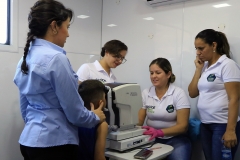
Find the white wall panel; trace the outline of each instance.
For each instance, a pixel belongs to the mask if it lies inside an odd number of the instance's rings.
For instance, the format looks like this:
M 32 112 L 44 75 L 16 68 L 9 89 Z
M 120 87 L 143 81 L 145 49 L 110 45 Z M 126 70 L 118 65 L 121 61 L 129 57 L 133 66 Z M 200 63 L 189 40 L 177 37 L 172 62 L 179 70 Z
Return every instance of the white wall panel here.
M 95 54 L 99 55 L 100 54 L 101 40 L 101 33 L 102 1 L 100 0 L 61 0 L 67 7 L 71 8 L 74 12 L 75 17 L 69 31 L 70 36 L 67 40 L 67 42 L 64 48 L 69 52 L 87 54 Z M 86 15 L 91 17 L 84 19 L 75 18 L 79 15 Z
M 181 64 L 178 60 L 181 54 L 182 34 L 181 36 L 182 24 L 182 9 L 176 9 L 172 11 L 171 9 L 175 8 L 175 6 L 171 7 L 168 11 L 164 5 L 161 11 L 154 9 L 146 5 L 144 1 L 130 0 L 132 1 L 121 0 L 119 4 L 116 3 L 116 1 L 104 0 L 103 13 L 103 33 L 102 40 L 103 44 L 107 41 L 113 39 L 118 39 L 124 42 L 129 48 L 126 58 L 128 61 L 123 65 L 118 67 L 115 72 L 117 77 L 119 81 L 124 82 L 136 82 L 140 84 L 143 89 L 151 85 L 150 83 L 148 67 L 151 61 L 155 58 L 161 56 L 170 58 L 173 62 L 173 68 L 177 70 Z M 155 21 L 147 21 L 142 19 L 148 17 L 153 17 Z M 180 72 L 174 70 L 178 81 Z M 118 26 L 115 27 L 108 27 L 107 25 L 112 23 Z M 164 18 L 166 16 L 170 16 L 171 20 Z M 178 6 L 182 6 L 182 4 L 178 4 Z M 173 20 L 176 23 L 172 23 Z M 174 38 L 174 41 L 171 39 Z
M 18 61 L 20 58 L 19 54 L 6 52 L 1 52 L 0 55 L 0 86 L 1 90 L 0 95 L 0 123 L 0 154 L 1 160 L 21 160 L 20 156 L 20 152 L 19 148 L 18 139 L 22 129 L 23 129 L 23 123 L 20 112 L 19 105 L 19 97 L 18 90 L 14 83 L 13 82 L 13 78 L 15 71 L 16 66 Z
M 18 35 L 18 40 L 19 46 L 17 47 L 23 47 L 21 48 L 25 47 L 26 41 L 28 30 L 28 15 L 30 11 L 30 9 L 34 4 L 37 1 L 33 0 L 17 0 L 19 1 L 18 10 L 19 10 L 18 13 L 18 28 L 19 26 Z
M 91 63 L 95 61 L 95 60 L 99 60 L 100 58 L 100 56 L 98 55 L 81 54 L 78 54 L 69 52 L 68 54 L 67 52 L 67 56 L 69 60 L 71 63 L 72 67 L 75 72 L 77 72 L 77 71 L 82 64 L 87 63 Z
M 72 9 L 74 11 L 74 15 L 72 23 L 69 30 L 70 35 L 67 39 L 67 43 L 66 43 L 64 48 L 69 52 L 87 54 L 99 54 L 100 47 L 101 43 L 101 33 L 102 1 L 100 0 L 58 0 L 61 2 L 68 8 Z M 19 0 L 19 47 L 25 47 L 26 40 L 28 29 L 28 21 L 27 19 L 30 8 L 35 2 L 35 0 Z M 90 18 L 83 19 L 77 18 L 78 15 L 86 15 Z

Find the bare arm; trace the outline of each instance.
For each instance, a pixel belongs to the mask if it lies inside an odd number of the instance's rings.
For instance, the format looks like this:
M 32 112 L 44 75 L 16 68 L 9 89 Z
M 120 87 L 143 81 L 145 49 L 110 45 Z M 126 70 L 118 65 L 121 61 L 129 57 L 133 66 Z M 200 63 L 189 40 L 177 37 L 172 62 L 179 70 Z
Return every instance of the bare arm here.
M 230 147 L 228 148 L 234 147 L 237 143 L 237 139 L 235 130 L 237 121 L 239 106 L 239 100 L 240 96 L 239 92 L 240 86 L 240 82 L 226 82 L 228 83 L 224 83 L 225 88 L 228 96 L 229 101 L 228 110 L 228 119 L 226 131 L 223 136 L 225 146 Z
M 138 113 L 138 118 L 139 120 L 138 125 L 141 126 L 142 126 L 145 120 L 146 116 L 146 109 L 141 108 Z
M 199 95 L 199 91 L 197 86 L 198 82 L 199 79 L 201 75 L 201 70 L 200 72 L 197 68 L 191 82 L 190 83 L 188 87 L 189 96 L 192 98 L 194 98 L 198 96 Z
M 205 62 L 202 62 L 197 56 L 194 62 L 196 67 L 195 73 L 193 77 L 191 82 L 190 83 L 188 87 L 189 96 L 192 98 L 194 98 L 198 96 L 199 95 L 199 91 L 197 86 L 199 78 L 201 77 L 201 73 L 204 63 Z
M 188 128 L 188 122 L 189 118 L 190 110 L 189 108 L 185 108 L 177 110 L 177 121 L 176 125 L 173 126 L 168 128 L 162 129 L 162 130 L 164 134 L 164 135 L 169 136 L 173 136 L 181 134 L 186 132 Z
M 100 124 L 99 125 L 97 129 L 97 134 L 95 148 L 94 156 L 94 160 L 106 160 L 105 157 L 105 151 L 106 139 L 108 131 L 108 125 L 105 121 Z

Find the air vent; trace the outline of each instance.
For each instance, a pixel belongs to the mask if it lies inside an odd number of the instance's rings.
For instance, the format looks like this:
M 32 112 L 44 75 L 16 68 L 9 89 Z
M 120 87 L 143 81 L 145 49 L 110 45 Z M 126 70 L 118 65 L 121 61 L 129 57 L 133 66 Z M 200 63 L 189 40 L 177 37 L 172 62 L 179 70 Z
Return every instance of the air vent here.
M 146 0 L 147 4 L 153 7 L 157 6 L 170 5 L 171 4 L 184 2 L 191 1 L 201 1 L 199 0 Z

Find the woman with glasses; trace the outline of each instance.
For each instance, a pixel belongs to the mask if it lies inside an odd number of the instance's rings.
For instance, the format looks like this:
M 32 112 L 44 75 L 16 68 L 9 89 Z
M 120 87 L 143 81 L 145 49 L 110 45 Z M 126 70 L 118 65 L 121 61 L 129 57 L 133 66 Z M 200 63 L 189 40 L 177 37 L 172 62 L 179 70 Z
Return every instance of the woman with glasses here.
M 111 68 L 115 68 L 121 64 L 125 63 L 126 61 L 125 57 L 127 53 L 128 47 L 122 42 L 118 40 L 111 40 L 106 43 L 102 48 L 101 55 L 102 58 L 98 61 L 97 60 L 93 63 L 86 63 L 81 66 L 78 70 L 77 73 L 79 81 L 79 83 L 83 82 L 84 80 L 91 79 L 97 79 L 102 82 L 105 83 L 111 83 L 116 82 L 116 78 L 111 69 Z

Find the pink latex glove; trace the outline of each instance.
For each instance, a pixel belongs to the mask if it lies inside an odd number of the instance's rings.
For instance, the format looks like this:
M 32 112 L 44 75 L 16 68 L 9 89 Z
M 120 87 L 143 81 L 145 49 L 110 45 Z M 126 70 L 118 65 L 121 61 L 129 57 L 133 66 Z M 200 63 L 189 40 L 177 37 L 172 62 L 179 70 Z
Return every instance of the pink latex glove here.
M 150 139 L 148 140 L 150 141 L 155 138 L 158 137 L 163 137 L 164 135 L 164 134 L 161 129 L 158 130 L 148 126 L 142 126 L 142 129 L 147 129 L 147 131 L 144 131 L 143 134 L 146 135 L 151 135 Z

